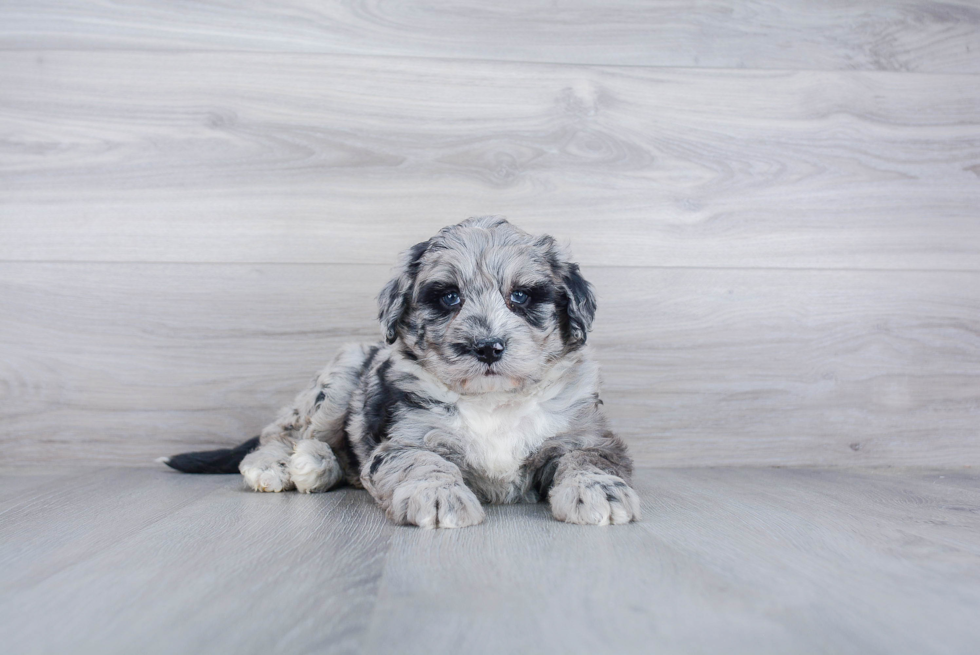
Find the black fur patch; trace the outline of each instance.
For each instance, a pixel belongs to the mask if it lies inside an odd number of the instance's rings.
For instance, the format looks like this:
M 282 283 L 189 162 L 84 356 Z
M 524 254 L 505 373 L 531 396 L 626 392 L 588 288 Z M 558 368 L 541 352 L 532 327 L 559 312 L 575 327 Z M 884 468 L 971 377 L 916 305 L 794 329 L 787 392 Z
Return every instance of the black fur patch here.
M 508 305 L 514 313 L 524 318 L 529 324 L 538 329 L 542 329 L 547 323 L 552 315 L 555 295 L 553 286 L 542 284 L 516 289 L 528 293 L 528 299 L 522 306 L 508 301 Z
M 343 438 L 337 446 L 333 447 L 335 455 L 340 463 L 343 470 L 349 473 L 353 472 L 354 478 L 356 478 L 357 474 L 360 470 L 360 460 L 353 448 L 346 430 L 345 430 Z
M 350 405 L 348 404 L 347 411 L 344 418 L 344 426 L 343 437 L 335 449 L 335 453 L 345 471 L 359 471 L 361 467 L 360 460 L 355 451 L 352 445 L 349 434 L 348 423 L 350 419 Z M 374 346 L 369 349 L 368 353 L 357 374 L 358 380 L 363 380 L 366 373 L 372 364 L 379 350 L 379 346 Z
M 593 320 L 597 305 L 591 286 L 581 274 L 578 264 L 569 263 L 562 276 L 562 280 L 574 303 L 568 303 L 565 308 L 570 327 L 581 334 L 581 343 L 585 343 L 587 332 Z
M 370 475 L 374 475 L 380 467 L 384 462 L 386 458 L 385 453 L 379 453 L 373 456 L 369 471 Z
M 552 443 L 544 446 L 535 454 L 531 465 L 533 469 L 532 486 L 538 491 L 541 498 L 546 498 L 553 484 L 555 475 L 561 458 L 567 451 L 564 447 L 556 443 Z
M 372 445 L 376 445 L 386 438 L 388 428 L 393 417 L 397 399 L 390 388 L 385 375 L 393 363 L 389 360 L 382 363 L 375 372 L 376 380 L 372 386 L 368 386 L 368 392 L 365 399 L 364 416 L 366 432 L 365 437 L 371 440 Z M 365 379 L 365 384 L 369 383 Z
M 436 406 L 447 407 L 444 403 L 423 398 L 413 393 L 407 392 L 395 385 L 388 377 L 393 362 L 389 359 L 380 364 L 375 372 L 374 380 L 366 381 L 367 385 L 364 409 L 365 437 L 372 447 L 389 438 L 389 429 L 399 413 L 411 409 L 429 410 Z
M 462 306 L 465 301 L 461 298 L 460 303 L 454 306 L 448 307 L 442 302 L 442 298 L 449 293 L 461 293 L 456 285 L 439 282 L 433 282 L 425 285 L 420 291 L 419 296 L 420 302 L 429 310 L 439 317 L 448 317 L 456 314 Z
M 365 437 L 371 440 L 372 444 L 376 445 L 388 438 L 388 431 L 397 411 L 406 399 L 408 394 L 390 384 L 387 375 L 393 362 L 389 359 L 381 364 L 375 372 L 375 380 L 370 387 L 365 399 L 364 415 L 366 432 Z
M 390 344 L 396 340 L 398 329 L 410 307 L 412 289 L 421 263 L 421 259 L 430 246 L 430 241 L 416 243 L 409 251 L 408 260 L 404 274 L 408 284 L 404 285 L 397 279 L 389 283 L 381 293 L 387 293 L 387 301 L 382 303 L 383 307 L 399 308 L 397 312 L 387 316 L 384 309 L 379 310 L 379 320 L 385 325 L 386 341 Z
M 417 274 L 421 259 L 428 249 L 430 245 L 430 239 L 413 245 L 410 251 L 408 270 L 413 279 Z
M 567 345 L 572 341 L 572 323 L 568 313 L 569 302 L 567 294 L 564 291 L 556 297 L 555 304 L 561 338 L 563 343 Z

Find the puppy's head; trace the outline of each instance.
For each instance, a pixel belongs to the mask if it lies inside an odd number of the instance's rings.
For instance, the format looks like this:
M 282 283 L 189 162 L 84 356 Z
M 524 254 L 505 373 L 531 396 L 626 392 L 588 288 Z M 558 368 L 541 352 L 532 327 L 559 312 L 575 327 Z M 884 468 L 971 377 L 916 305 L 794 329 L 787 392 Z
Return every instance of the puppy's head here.
M 455 391 L 468 394 L 520 389 L 539 381 L 555 362 L 584 345 L 597 306 L 591 286 L 551 236 L 531 236 L 498 217 L 479 217 L 442 229 L 436 236 L 405 251 L 395 275 L 379 295 L 379 315 L 385 339 L 399 348 Z

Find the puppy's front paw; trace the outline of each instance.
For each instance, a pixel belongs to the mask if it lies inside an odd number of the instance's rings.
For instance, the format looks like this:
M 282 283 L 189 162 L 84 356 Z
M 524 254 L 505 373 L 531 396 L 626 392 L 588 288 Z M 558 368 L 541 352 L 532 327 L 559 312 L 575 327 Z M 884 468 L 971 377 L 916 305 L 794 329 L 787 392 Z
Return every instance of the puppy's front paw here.
M 586 525 L 624 524 L 640 519 L 639 499 L 635 491 L 621 478 L 611 475 L 581 471 L 566 476 L 559 484 L 552 488 L 549 497 L 552 513 L 557 519 L 571 523 Z
M 255 491 L 266 492 L 278 492 L 291 490 L 295 487 L 288 473 L 288 465 L 291 453 L 289 447 L 285 444 L 277 442 L 271 442 L 263 445 L 245 457 L 240 464 L 239 469 L 247 486 Z
M 404 482 L 395 489 L 388 512 L 390 518 L 398 523 L 415 525 L 425 528 L 456 528 L 472 526 L 483 522 L 485 514 L 479 501 L 471 490 L 463 484 L 447 482 L 440 480 L 420 480 Z

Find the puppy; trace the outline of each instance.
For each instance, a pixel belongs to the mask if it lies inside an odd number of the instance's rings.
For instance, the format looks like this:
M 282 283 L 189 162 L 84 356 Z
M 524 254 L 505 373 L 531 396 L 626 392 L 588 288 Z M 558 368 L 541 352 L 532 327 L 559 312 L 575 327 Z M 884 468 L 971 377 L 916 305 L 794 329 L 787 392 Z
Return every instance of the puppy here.
M 179 471 L 204 473 L 241 471 L 247 486 L 256 491 L 324 492 L 344 482 L 367 489 L 393 522 L 431 528 L 475 526 L 485 520 L 482 504 L 548 501 L 557 520 L 590 525 L 622 524 L 639 519 L 639 499 L 629 483 L 633 466 L 624 443 L 607 429 L 599 397 L 599 372 L 585 345 L 597 305 L 592 289 L 551 236 L 532 236 L 498 217 L 478 217 L 449 227 L 404 253 L 393 277 L 379 295 L 379 315 L 385 343 L 346 346 L 261 436 L 232 449 L 179 455 L 160 460 Z

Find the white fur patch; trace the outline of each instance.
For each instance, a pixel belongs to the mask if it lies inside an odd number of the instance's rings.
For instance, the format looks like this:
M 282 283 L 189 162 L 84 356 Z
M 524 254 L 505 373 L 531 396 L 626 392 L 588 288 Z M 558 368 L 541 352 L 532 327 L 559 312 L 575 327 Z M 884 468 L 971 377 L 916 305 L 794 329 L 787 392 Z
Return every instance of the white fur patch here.
M 246 456 L 241 463 L 239 469 L 247 486 L 256 491 L 265 492 L 278 492 L 290 490 L 294 487 L 286 469 L 291 452 L 289 446 L 280 442 L 270 442 L 263 445 Z
M 423 528 L 459 528 L 480 524 L 485 518 L 485 513 L 473 492 L 463 484 L 448 484 L 441 479 L 429 480 L 422 479 L 410 481 L 395 488 L 388 515 L 398 523 L 416 525 Z
M 538 385 L 521 393 L 491 393 L 471 396 L 461 395 L 456 402 L 458 412 L 454 426 L 460 435 L 466 449 L 466 457 L 469 464 L 488 478 L 508 483 L 516 480 L 525 459 L 538 449 L 544 441 L 569 429 L 569 404 L 576 402 L 596 384 L 597 370 L 572 359 L 557 364 Z M 576 368 L 576 375 L 567 375 L 572 368 Z
M 458 413 L 455 427 L 466 449 L 466 459 L 471 466 L 489 478 L 507 481 L 515 479 L 523 462 L 543 441 L 564 429 L 566 421 L 560 414 L 544 411 L 538 398 L 534 397 L 487 394 L 482 396 L 462 396 L 457 402 Z
M 313 439 L 308 439 L 297 442 L 287 468 L 288 474 L 297 491 L 304 493 L 313 493 L 327 491 L 339 482 L 343 475 L 341 467 L 329 445 L 323 442 Z
M 584 525 L 599 525 L 624 524 L 640 519 L 640 507 L 638 495 L 621 478 L 610 475 L 579 471 L 568 476 L 552 489 L 549 498 L 553 514 L 558 519 L 566 522 Z

